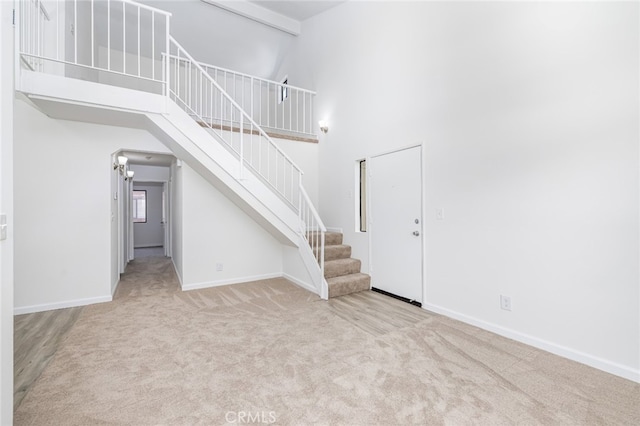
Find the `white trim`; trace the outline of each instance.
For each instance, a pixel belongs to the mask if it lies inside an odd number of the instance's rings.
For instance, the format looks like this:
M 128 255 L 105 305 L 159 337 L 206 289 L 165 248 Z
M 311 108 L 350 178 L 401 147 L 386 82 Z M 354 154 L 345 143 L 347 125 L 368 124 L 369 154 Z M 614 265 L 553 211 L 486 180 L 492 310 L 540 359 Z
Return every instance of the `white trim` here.
M 318 290 L 312 285 L 308 283 L 290 275 L 286 273 L 282 273 L 282 277 L 292 282 L 298 286 L 315 294 L 318 294 Z
M 175 264 L 175 260 L 172 256 L 171 258 L 171 262 L 174 269 L 175 274 L 178 280 L 180 286 L 184 291 L 183 287 L 183 283 L 181 275 L 178 273 L 178 269 Z
M 295 36 L 301 35 L 301 25 L 300 21 L 294 19 L 270 10 L 256 4 L 245 1 L 231 1 L 209 0 L 201 0 L 204 2 L 213 5 L 244 17 L 274 28 Z
M 327 232 L 333 232 L 340 233 L 344 233 L 343 230 L 343 228 L 333 227 L 326 227 Z
M 112 299 L 112 301 L 114 297 L 121 280 L 118 277 L 118 279 L 115 284 L 114 286 L 112 283 L 111 295 Z
M 111 295 L 106 295 L 92 298 L 78 299 L 48 304 L 35 305 L 22 307 L 14 307 L 14 315 L 18 315 L 39 312 L 59 309 L 82 306 L 113 301 Z
M 488 322 L 454 311 L 429 303 L 423 303 L 422 308 L 463 322 L 511 339 L 586 365 L 629 380 L 640 383 L 640 369 L 636 369 L 604 359 L 561 345 Z
M 424 304 L 427 300 L 427 278 L 428 274 L 427 267 L 427 252 L 428 254 L 427 245 L 428 237 L 426 224 L 427 208 L 427 182 L 426 178 L 427 172 L 427 161 L 426 144 L 424 140 L 420 145 L 421 147 L 421 169 L 422 201 L 421 209 L 422 209 L 421 225 L 422 239 L 422 297 L 422 301 Z
M 183 291 L 195 290 L 220 286 L 243 283 L 255 281 L 282 277 L 284 275 L 281 273 L 271 273 L 269 274 L 265 274 L 253 276 L 242 277 L 231 279 L 226 279 L 214 281 L 197 283 L 191 284 L 187 284 L 181 285 Z
M 418 147 L 422 148 L 424 144 L 425 143 L 416 143 L 414 144 L 398 148 L 396 148 L 376 154 L 365 158 L 368 162 L 371 158 L 374 158 L 406 150 L 411 149 Z

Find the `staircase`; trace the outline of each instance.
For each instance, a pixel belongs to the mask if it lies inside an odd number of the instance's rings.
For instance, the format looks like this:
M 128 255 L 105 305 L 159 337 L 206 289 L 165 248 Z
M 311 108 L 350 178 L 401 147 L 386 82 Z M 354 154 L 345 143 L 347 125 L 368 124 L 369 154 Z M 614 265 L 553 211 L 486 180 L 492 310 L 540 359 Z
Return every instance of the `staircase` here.
M 325 246 L 324 257 L 325 261 L 324 276 L 328 284 L 328 298 L 337 297 L 357 292 L 369 290 L 370 286 L 370 276 L 366 274 L 361 273 L 361 261 L 357 259 L 351 258 L 351 246 L 343 244 L 343 234 L 335 232 L 326 232 L 325 237 Z
M 166 145 L 175 156 L 198 173 L 283 244 L 299 249 L 298 263 L 304 265 L 309 277 L 296 277 L 308 288 L 313 289 L 324 299 L 328 298 L 328 285 L 324 275 L 324 246 L 326 229 L 302 183 L 303 172 L 271 138 L 262 127 L 302 134 L 307 138 L 313 131 L 312 93 L 277 83 L 269 83 L 249 77 L 246 91 L 258 87 L 256 94 L 234 93 L 238 98 L 227 92 L 227 78 L 217 82 L 218 73 L 208 71 L 183 48 L 170 33 L 170 13 L 132 0 L 112 0 L 108 2 L 63 0 L 51 4 L 42 0 L 16 0 L 16 56 L 15 89 L 26 96 L 40 111 L 53 118 L 145 129 Z M 303 274 L 291 261 L 288 266 L 297 273 Z M 267 109 L 272 104 L 276 110 Z

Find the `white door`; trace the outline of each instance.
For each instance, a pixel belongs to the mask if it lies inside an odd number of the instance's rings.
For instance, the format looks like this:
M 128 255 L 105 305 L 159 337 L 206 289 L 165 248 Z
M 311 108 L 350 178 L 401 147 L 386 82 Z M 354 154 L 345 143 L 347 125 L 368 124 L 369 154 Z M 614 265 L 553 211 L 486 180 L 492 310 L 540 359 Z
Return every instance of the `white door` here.
M 419 146 L 373 157 L 369 161 L 369 196 L 370 210 L 369 221 L 371 260 L 370 265 L 370 273 L 373 287 L 410 300 L 422 303 L 422 200 L 421 147 Z
M 169 219 L 170 217 L 170 202 L 169 185 L 168 181 L 163 183 L 162 202 L 162 223 L 164 235 L 163 241 L 164 253 L 165 257 L 171 257 L 171 240 Z

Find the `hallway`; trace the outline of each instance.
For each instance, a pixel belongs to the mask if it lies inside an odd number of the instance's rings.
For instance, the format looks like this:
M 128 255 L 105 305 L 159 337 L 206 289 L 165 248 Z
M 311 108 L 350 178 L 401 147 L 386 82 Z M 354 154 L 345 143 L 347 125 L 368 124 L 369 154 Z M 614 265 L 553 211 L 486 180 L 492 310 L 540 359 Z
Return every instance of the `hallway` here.
M 114 301 L 118 301 L 129 297 L 146 296 L 156 295 L 160 293 L 165 293 L 169 294 L 181 291 L 171 258 L 156 255 L 150 256 L 145 256 L 143 251 L 139 258 L 137 250 L 145 250 L 150 251 L 154 248 L 149 249 L 136 249 L 136 258 L 130 262 L 126 269 L 125 273 L 121 275 L 120 282 L 114 296 Z

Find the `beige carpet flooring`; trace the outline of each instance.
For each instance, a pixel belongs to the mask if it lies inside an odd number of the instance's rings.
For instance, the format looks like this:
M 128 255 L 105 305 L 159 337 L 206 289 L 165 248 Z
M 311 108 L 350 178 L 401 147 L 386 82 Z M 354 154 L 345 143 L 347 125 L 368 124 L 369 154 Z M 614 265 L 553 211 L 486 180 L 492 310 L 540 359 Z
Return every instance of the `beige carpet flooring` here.
M 449 424 L 640 425 L 640 385 L 567 360 L 371 292 L 349 295 L 326 302 L 282 279 L 185 292 L 180 292 L 169 258 L 141 258 L 131 263 L 113 302 L 85 307 L 52 360 L 15 412 L 16 425 L 167 425 L 269 423 L 292 425 L 320 424 L 351 425 Z

